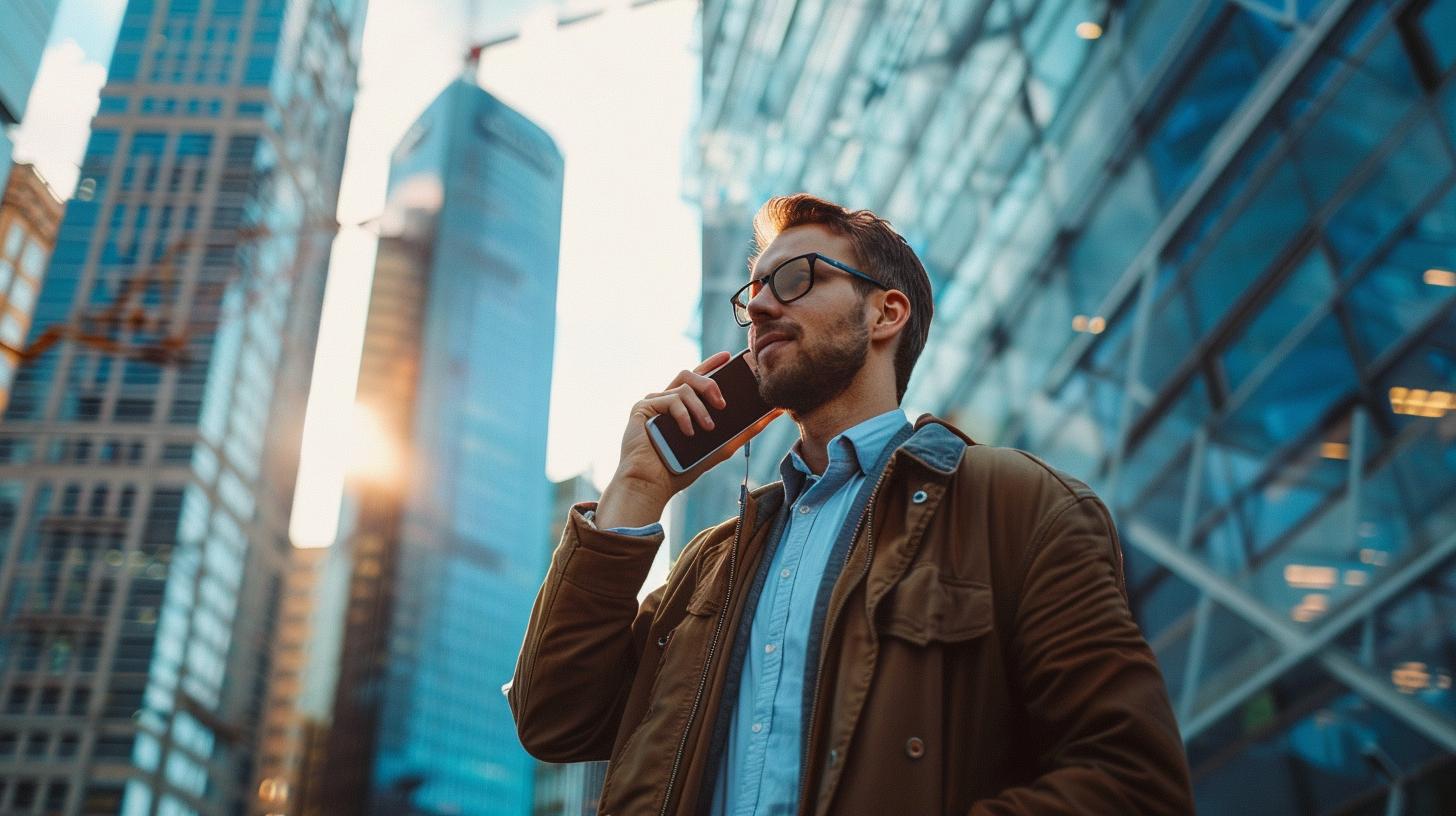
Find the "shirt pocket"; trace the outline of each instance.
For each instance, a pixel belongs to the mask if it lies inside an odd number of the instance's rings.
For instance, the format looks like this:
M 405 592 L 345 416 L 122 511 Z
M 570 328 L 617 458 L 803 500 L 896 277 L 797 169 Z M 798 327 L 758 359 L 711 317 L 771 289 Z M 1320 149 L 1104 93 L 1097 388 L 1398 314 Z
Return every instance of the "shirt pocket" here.
M 985 583 L 956 578 L 942 573 L 936 563 L 922 563 L 911 569 L 887 596 L 878 615 L 880 632 L 924 647 L 933 642 L 950 643 L 971 640 L 985 635 L 993 629 L 993 607 L 991 587 Z

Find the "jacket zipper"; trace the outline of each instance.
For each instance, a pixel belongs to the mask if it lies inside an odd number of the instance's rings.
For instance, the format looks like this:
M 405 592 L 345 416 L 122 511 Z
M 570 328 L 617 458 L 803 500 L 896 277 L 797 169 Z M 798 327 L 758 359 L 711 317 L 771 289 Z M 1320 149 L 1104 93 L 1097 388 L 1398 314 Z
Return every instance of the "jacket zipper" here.
M 845 604 L 843 600 L 838 606 L 830 610 L 825 619 L 825 629 L 822 636 L 814 689 L 806 730 L 806 750 L 801 762 L 801 777 L 799 803 L 799 812 L 803 812 L 808 797 L 809 761 L 812 754 L 814 729 L 816 721 L 826 657 L 828 653 L 827 643 L 830 628 Z M 872 563 L 874 547 L 873 520 L 875 502 L 881 486 L 893 468 L 888 464 L 881 474 L 867 502 L 866 513 L 862 514 L 851 537 L 851 545 L 846 552 L 844 562 L 841 567 L 847 566 L 854 550 L 853 543 L 857 539 L 860 529 L 868 524 L 866 531 L 867 546 L 864 564 L 859 580 L 864 580 Z
M 740 513 L 735 524 L 734 535 L 729 554 L 729 574 L 723 602 L 708 649 L 695 697 L 672 764 L 664 795 L 660 816 L 666 816 L 670 806 L 672 794 L 691 730 L 701 706 L 716 650 L 730 609 L 736 571 L 736 563 L 740 534 L 746 512 L 747 491 L 745 486 L 740 493 Z

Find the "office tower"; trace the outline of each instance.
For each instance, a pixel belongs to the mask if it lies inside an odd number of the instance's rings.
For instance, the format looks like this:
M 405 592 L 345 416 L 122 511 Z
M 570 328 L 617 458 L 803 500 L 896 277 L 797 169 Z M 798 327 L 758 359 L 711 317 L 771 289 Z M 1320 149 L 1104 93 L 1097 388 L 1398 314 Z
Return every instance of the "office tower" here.
M 463 80 L 450 83 L 406 133 L 393 155 L 357 394 L 359 412 L 372 430 L 345 488 L 347 508 L 334 554 L 351 565 L 337 689 L 321 792 L 329 814 L 469 813 L 526 814 L 531 810 L 533 760 L 520 747 L 501 687 L 511 678 L 533 598 L 545 573 L 552 497 L 545 470 L 563 174 L 562 157 L 547 133 L 480 88 Z
M 314 648 L 315 626 L 314 603 L 328 552 L 326 548 L 294 548 L 290 552 L 270 653 L 266 708 L 262 716 L 261 733 L 258 740 L 255 778 L 251 787 L 254 796 L 249 812 L 258 816 L 288 816 L 299 813 L 299 791 L 315 781 L 308 778 L 308 760 L 317 723 L 309 714 L 306 700 L 310 649 Z
M 538 762 L 535 773 L 533 816 L 595 816 L 604 780 L 607 762 L 602 761 L 565 764 Z M 586 475 L 580 474 L 551 484 L 553 499 L 549 533 L 546 544 L 548 554 L 554 551 L 564 532 L 571 506 L 584 501 L 595 501 L 601 493 Z
M 22 121 L 30 94 L 38 72 L 44 49 L 60 0 L 10 0 L 3 9 L 3 24 L 0 28 L 0 188 L 4 187 L 6 177 L 11 169 L 11 154 L 13 146 L 7 130 Z
M 12 167 L 0 198 L 0 345 L 0 412 L 4 409 L 11 379 L 19 362 L 47 263 L 54 247 L 59 223 L 64 206 L 32 164 L 17 164 Z
M 734 270 L 748 236 L 746 216 L 768 195 L 806 190 L 888 216 L 926 261 L 936 291 L 936 320 L 905 406 L 947 416 L 980 441 L 1024 447 L 1091 483 L 1110 503 L 1122 535 L 1133 611 L 1160 658 L 1188 747 L 1200 814 L 1372 813 L 1423 797 L 1435 813 L 1451 809 L 1456 743 L 1452 555 L 1456 550 L 1456 98 L 1456 4 L 1450 0 L 1249 2 L 993 0 L 959 3 L 824 4 L 711 0 L 704 7 L 703 200 L 707 270 Z M 709 314 L 727 307 L 707 297 Z
M 69 203 L 36 310 L 31 340 L 58 326 L 52 344 L 18 370 L 0 435 L 0 517 L 7 544 L 1 580 L 6 744 L 22 746 L 0 772 L 5 813 L 233 814 L 253 796 L 254 750 L 269 670 L 267 657 L 289 546 L 286 529 L 346 133 L 352 104 L 364 4 L 350 0 L 134 0 L 127 6 L 73 200 Z

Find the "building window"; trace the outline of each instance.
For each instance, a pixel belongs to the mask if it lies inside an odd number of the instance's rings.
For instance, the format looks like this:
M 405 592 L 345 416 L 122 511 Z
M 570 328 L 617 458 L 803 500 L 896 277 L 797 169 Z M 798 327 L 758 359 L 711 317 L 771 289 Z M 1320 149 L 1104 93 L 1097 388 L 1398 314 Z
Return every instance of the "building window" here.
M 35 288 L 33 284 L 26 277 L 16 277 L 14 285 L 10 292 L 10 304 L 16 309 L 24 313 L 29 313 L 34 305 Z
M 13 221 L 6 236 L 3 254 L 7 257 L 13 258 L 18 257 L 25 235 L 20 223 Z
M 21 323 L 13 314 L 6 312 L 0 319 L 0 341 L 12 348 L 20 348 L 24 338 L 24 329 Z
M 38 244 L 30 243 L 22 253 L 21 262 L 21 269 L 33 278 L 38 279 L 44 275 L 45 252 Z

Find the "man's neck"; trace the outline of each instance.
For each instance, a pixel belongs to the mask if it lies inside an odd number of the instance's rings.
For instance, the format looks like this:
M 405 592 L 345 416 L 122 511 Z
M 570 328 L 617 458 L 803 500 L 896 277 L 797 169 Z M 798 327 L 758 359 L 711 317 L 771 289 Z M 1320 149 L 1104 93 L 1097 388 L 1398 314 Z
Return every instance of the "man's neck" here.
M 798 448 L 799 455 L 814 474 L 822 475 L 828 466 L 828 442 L 842 432 L 863 422 L 893 409 L 899 405 L 892 398 L 864 399 L 862 395 L 853 395 L 854 399 L 843 399 L 852 395 L 847 392 L 838 398 L 822 406 L 811 413 L 794 417 L 801 433 Z

